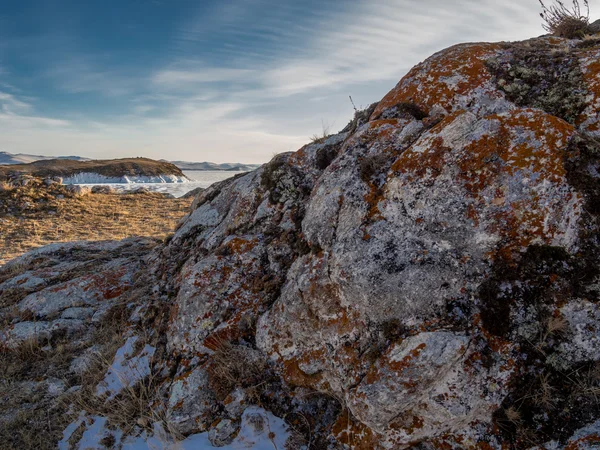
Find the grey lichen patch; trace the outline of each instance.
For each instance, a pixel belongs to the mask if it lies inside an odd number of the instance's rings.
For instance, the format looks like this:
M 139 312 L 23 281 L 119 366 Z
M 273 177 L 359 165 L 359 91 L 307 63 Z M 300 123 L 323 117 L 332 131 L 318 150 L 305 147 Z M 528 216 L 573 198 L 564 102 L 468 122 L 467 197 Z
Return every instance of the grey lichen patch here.
M 503 91 L 508 99 L 519 106 L 534 107 L 573 123 L 586 107 L 586 99 L 587 91 L 577 58 L 568 52 L 563 50 L 553 52 L 535 47 L 521 46 L 508 53 L 504 57 L 490 59 L 485 63 L 499 88 Z
M 265 166 L 261 181 L 261 186 L 269 192 L 269 199 L 273 204 L 280 203 L 284 203 L 288 200 L 297 200 L 308 194 L 309 188 L 303 184 L 303 177 L 299 170 L 288 163 L 287 158 L 288 155 L 279 155 Z

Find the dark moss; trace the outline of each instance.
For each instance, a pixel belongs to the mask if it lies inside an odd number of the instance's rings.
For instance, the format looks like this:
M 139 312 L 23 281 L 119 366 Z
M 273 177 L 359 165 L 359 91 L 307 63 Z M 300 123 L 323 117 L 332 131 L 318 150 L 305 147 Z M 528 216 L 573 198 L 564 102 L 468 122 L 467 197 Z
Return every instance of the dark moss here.
M 386 110 L 377 118 L 382 119 L 393 119 L 397 118 L 410 119 L 422 120 L 428 117 L 428 114 L 420 107 L 416 104 L 411 102 L 401 102 Z
M 393 240 L 388 240 L 383 248 L 373 254 L 373 260 L 377 261 L 378 265 L 384 269 L 386 273 L 391 275 L 403 272 L 406 267 L 406 263 L 402 260 L 400 252 L 395 241 Z
M 521 45 L 513 47 L 507 59 L 491 59 L 487 61 L 487 67 L 498 86 L 505 94 L 508 99 L 519 106 L 539 108 L 570 123 L 574 123 L 576 119 L 586 107 L 586 96 L 587 92 L 580 67 L 577 58 L 566 52 L 550 52 L 547 48 Z
M 223 257 L 232 256 L 233 252 L 230 246 L 226 245 L 222 245 L 215 250 L 215 255 Z
M 362 180 L 367 183 L 371 182 L 374 176 L 386 172 L 392 163 L 391 156 L 381 153 L 369 155 L 361 159 L 359 166 L 359 173 Z
M 565 168 L 567 172 L 567 180 L 575 189 L 583 195 L 586 202 L 586 210 L 593 215 L 600 215 L 600 178 L 594 175 L 600 172 L 600 140 L 590 135 L 577 134 L 570 140 L 565 159 Z
M 527 360 L 512 383 L 511 392 L 504 400 L 501 407 L 493 413 L 493 419 L 505 441 L 510 443 L 514 449 L 526 449 L 554 440 L 564 445 L 570 436 L 579 428 L 597 419 L 600 415 L 600 405 L 594 393 L 600 386 L 600 379 L 597 365 L 593 363 L 580 364 L 568 373 L 558 371 L 547 365 L 545 356 L 531 348 L 524 350 Z M 510 410 L 516 412 L 518 419 L 512 418 L 506 413 Z
M 600 406 L 594 393 L 600 388 L 600 366 L 594 361 L 574 365 L 568 363 L 558 351 L 561 343 L 568 338 L 568 327 L 558 332 L 551 330 L 550 325 L 558 306 L 571 298 L 583 297 L 593 301 L 598 296 L 587 288 L 598 277 L 597 231 L 596 216 L 588 215 L 591 227 L 580 234 L 580 251 L 576 254 L 569 254 L 564 248 L 541 245 L 530 246 L 517 263 L 498 261 L 488 281 L 482 284 L 478 293 L 483 326 L 492 334 L 511 339 L 518 349 L 518 365 L 512 379 L 509 393 L 498 410 L 494 414 L 494 421 L 504 440 L 515 449 L 522 449 L 553 440 L 563 443 L 575 430 L 600 417 Z M 521 337 L 516 330 L 511 318 L 519 316 L 518 312 L 528 310 L 527 324 L 536 331 L 534 336 Z
M 502 261 L 496 263 L 488 280 L 481 284 L 478 290 L 478 296 L 480 303 L 480 314 L 484 328 L 496 336 L 506 337 L 512 328 L 511 317 L 511 308 L 515 306 L 521 308 L 527 306 L 539 306 L 540 316 L 545 310 L 542 306 L 554 303 L 558 294 L 579 292 L 584 290 L 580 274 L 586 263 L 568 254 L 563 248 L 543 245 L 532 245 L 522 254 L 518 263 L 512 264 Z M 501 286 L 506 282 L 512 287 L 508 291 Z M 539 316 L 540 322 L 544 318 Z
M 510 330 L 510 303 L 508 299 L 501 295 L 501 291 L 499 285 L 499 280 L 493 277 L 486 281 L 479 286 L 478 296 L 482 303 L 482 306 L 480 314 L 483 325 L 489 332 L 497 336 L 505 336 Z
M 362 125 L 368 122 L 371 116 L 376 108 L 379 102 L 371 104 L 367 109 L 361 110 L 355 109 L 355 114 L 352 120 L 348 124 L 341 132 L 353 133 Z
M 114 448 L 116 441 L 115 437 L 112 435 L 108 435 L 106 436 L 100 440 L 100 444 L 107 448 Z
M 280 155 L 275 157 L 272 161 L 265 165 L 261 179 L 261 187 L 269 193 L 269 200 L 274 204 L 282 202 L 288 199 L 299 200 L 307 196 L 310 192 L 310 187 L 305 184 L 304 176 L 297 167 L 288 164 L 287 159 L 288 155 Z
M 577 42 L 577 47 L 581 49 L 586 49 L 594 47 L 600 45 L 600 37 L 596 38 L 594 38 L 583 40 L 578 43 Z
M 568 328 L 555 335 L 549 328 L 558 303 L 586 293 L 586 298 L 593 299 L 586 286 L 597 276 L 597 256 L 587 258 L 570 254 L 564 249 L 559 247 L 535 245 L 528 248 L 517 264 L 499 263 L 488 281 L 480 287 L 481 315 L 483 326 L 492 334 L 506 338 L 510 337 L 518 347 L 519 363 L 510 388 L 510 392 L 494 415 L 494 420 L 504 439 L 516 449 L 523 449 L 552 440 L 564 441 L 577 429 L 600 416 L 600 407 L 595 397 L 589 394 L 600 385 L 600 374 L 594 381 L 586 378 L 594 363 L 572 366 L 565 372 L 554 363 L 561 355 L 556 353 L 560 344 L 568 335 Z M 527 321 L 537 329 L 537 336 L 524 338 L 514 334 L 514 325 L 511 320 L 513 309 L 521 311 L 527 310 L 530 316 Z M 590 389 L 587 393 L 581 388 L 587 384 Z
M 575 256 L 578 262 L 578 277 L 579 281 L 575 295 L 598 300 L 597 295 L 587 290 L 586 286 L 590 284 L 600 276 L 600 179 L 595 174 L 600 173 L 600 140 L 588 135 L 577 134 L 570 140 L 565 157 L 565 166 L 567 179 L 570 185 L 582 195 L 585 202 L 581 217 L 579 220 L 580 226 L 578 250 Z
M 333 161 L 337 156 L 339 149 L 339 145 L 329 145 L 321 148 L 316 152 L 315 161 L 316 167 L 320 170 L 325 170 Z
M 391 343 L 396 341 L 408 334 L 408 330 L 401 320 L 397 319 L 391 319 L 384 322 L 380 325 L 381 332 L 386 340 Z

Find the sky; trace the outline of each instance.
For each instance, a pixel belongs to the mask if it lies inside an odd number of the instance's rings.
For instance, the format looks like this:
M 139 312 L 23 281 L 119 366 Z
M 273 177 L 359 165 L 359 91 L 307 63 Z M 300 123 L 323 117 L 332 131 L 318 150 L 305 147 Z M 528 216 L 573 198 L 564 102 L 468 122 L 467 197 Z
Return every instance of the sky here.
M 543 34 L 537 0 L 77 0 L 2 0 L 0 7 L 0 151 L 46 155 L 80 155 L 99 159 L 138 156 L 171 160 L 264 163 L 278 153 L 296 150 L 325 128 L 333 132 L 341 130 L 354 115 L 350 95 L 359 109 L 381 99 L 411 67 L 443 48 L 460 42 L 518 40 Z

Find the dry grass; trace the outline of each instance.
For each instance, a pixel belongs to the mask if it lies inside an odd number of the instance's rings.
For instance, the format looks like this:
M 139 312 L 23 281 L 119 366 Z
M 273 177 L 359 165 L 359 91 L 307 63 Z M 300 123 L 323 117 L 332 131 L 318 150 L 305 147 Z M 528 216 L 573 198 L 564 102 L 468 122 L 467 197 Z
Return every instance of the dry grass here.
M 388 155 L 381 153 L 378 154 L 365 156 L 360 162 L 359 171 L 361 179 L 365 182 L 368 183 L 372 181 L 373 176 L 377 175 L 387 170 L 388 167 L 391 162 L 392 158 Z
M 547 374 L 541 374 L 539 377 L 539 387 L 535 393 L 533 397 L 534 403 L 546 410 L 550 410 L 554 407 L 555 397 L 555 389 L 550 382 L 550 376 Z
M 186 214 L 193 199 L 170 199 L 158 194 L 94 194 L 81 197 L 68 196 L 64 198 L 48 197 L 41 199 L 19 189 L 0 191 L 0 202 L 23 205 L 23 209 L 16 207 L 6 211 L 0 210 L 0 265 L 32 249 L 52 243 L 80 240 L 116 240 L 134 236 L 143 236 L 164 238 L 173 232 L 178 221 Z
M 266 361 L 254 357 L 249 348 L 241 345 L 237 345 L 217 338 L 213 344 L 215 351 L 211 357 L 211 364 L 208 369 L 211 386 L 217 394 L 224 398 L 237 387 L 241 387 L 245 388 L 247 393 L 256 400 L 260 397 L 261 386 L 267 381 L 268 373 L 268 369 Z
M 596 363 L 585 370 L 580 370 L 572 373 L 567 376 L 573 382 L 576 387 L 575 392 L 576 395 L 581 395 L 593 399 L 596 404 L 600 404 L 600 363 Z
M 572 8 L 567 7 L 563 0 L 555 0 L 554 4 L 547 7 L 543 0 L 539 0 L 542 7 L 542 13 L 540 14 L 544 22 L 543 26 L 545 30 L 557 36 L 571 39 L 584 37 L 586 33 L 589 22 L 589 4 L 588 0 L 582 0 L 582 4 L 577 0 L 573 0 L 573 4 Z
M 12 190 L 13 188 L 11 184 L 5 181 L 0 181 L 0 192 L 4 192 Z
M 36 339 L 25 342 L 17 348 L 0 352 L 0 396 L 4 401 L 2 410 L 16 413 L 3 421 L 0 415 L 0 442 L 8 448 L 31 450 L 54 449 L 64 430 L 81 409 L 93 415 L 107 416 L 111 425 L 118 425 L 128 430 L 143 421 L 143 417 L 150 414 L 150 400 L 156 384 L 148 380 L 129 388 L 110 402 L 105 402 L 95 395 L 95 387 L 103 378 L 118 348 L 123 344 L 128 312 L 124 305 L 116 305 L 102 320 L 94 332 L 92 341 L 98 348 L 85 372 L 76 376 L 69 371 L 71 360 L 90 344 L 78 345 L 66 336 L 47 350 L 42 349 L 43 343 Z M 80 390 L 53 398 L 48 397 L 45 390 L 36 390 L 33 396 L 20 392 L 19 383 L 26 381 L 36 382 L 52 376 L 64 381 L 67 386 L 76 385 L 81 386 Z
M 14 349 L 0 349 L 0 398 L 2 398 L 2 412 L 11 412 L 15 414 L 0 418 L 0 441 L 4 448 L 12 448 L 38 450 L 53 449 L 70 419 L 62 402 L 55 402 L 47 397 L 45 389 L 35 388 L 33 393 L 23 392 L 20 382 L 29 381 L 35 382 L 48 376 L 60 376 L 65 373 L 71 359 L 71 350 L 66 343 L 57 343 L 51 351 L 43 351 L 39 339 L 30 339 Z
M 331 135 L 330 130 L 331 129 L 330 125 L 326 124 L 322 120 L 322 132 L 319 134 L 315 134 L 310 137 L 311 143 L 321 143 L 328 139 Z

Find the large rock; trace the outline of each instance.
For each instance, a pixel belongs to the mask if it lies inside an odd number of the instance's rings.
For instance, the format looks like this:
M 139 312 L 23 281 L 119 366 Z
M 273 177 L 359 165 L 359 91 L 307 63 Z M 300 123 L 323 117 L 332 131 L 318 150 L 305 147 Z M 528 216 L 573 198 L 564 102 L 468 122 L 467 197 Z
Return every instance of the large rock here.
M 597 216 L 598 164 L 595 141 L 581 134 L 596 128 L 598 108 L 592 91 L 600 80 L 592 66 L 596 47 L 579 48 L 577 42 L 545 37 L 523 43 L 459 45 L 441 52 L 414 68 L 375 108 L 369 122 L 320 144 L 310 144 L 295 154 L 280 156 L 259 170 L 202 192 L 155 267 L 158 274 L 164 273 L 164 260 L 177 261 L 181 268 L 163 282 L 163 289 L 176 295 L 169 327 L 169 349 L 193 362 L 194 355 L 210 355 L 213 340 L 254 340 L 289 386 L 316 391 L 337 398 L 351 415 L 330 429 L 331 436 L 347 444 L 351 439 L 344 427 L 362 435 L 373 447 L 402 448 L 415 442 L 436 441 L 443 435 L 457 446 L 464 439 L 486 440 L 491 447 L 510 439 L 520 440 L 521 428 L 544 437 L 572 432 L 585 424 L 572 420 L 559 432 L 551 428 L 566 417 L 554 408 L 518 403 L 523 388 L 515 380 L 526 379 L 533 390 L 540 389 L 539 378 L 555 380 L 560 372 L 598 361 L 595 331 L 599 323 L 596 295 L 586 287 L 597 283 Z M 537 70 L 545 64 L 562 69 L 565 77 L 536 82 L 524 69 Z M 556 404 L 577 405 L 573 386 L 563 387 Z M 506 425 L 506 411 L 515 409 L 525 426 Z M 586 399 L 580 422 L 596 417 Z M 585 95 L 571 92 L 556 93 L 575 81 Z M 257 321 L 256 331 L 243 329 L 244 324 Z M 569 47 L 569 60 L 560 52 Z M 522 68 L 511 74 L 507 66 Z M 577 298 L 587 291 L 587 302 Z

